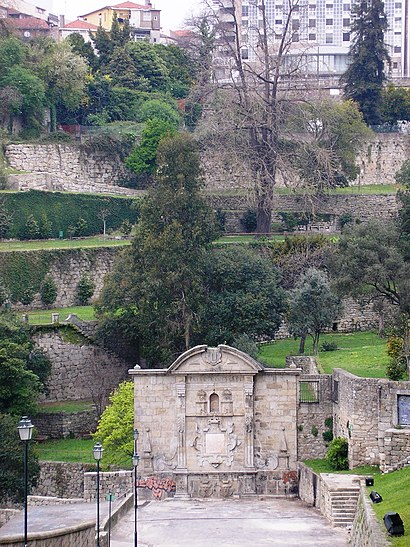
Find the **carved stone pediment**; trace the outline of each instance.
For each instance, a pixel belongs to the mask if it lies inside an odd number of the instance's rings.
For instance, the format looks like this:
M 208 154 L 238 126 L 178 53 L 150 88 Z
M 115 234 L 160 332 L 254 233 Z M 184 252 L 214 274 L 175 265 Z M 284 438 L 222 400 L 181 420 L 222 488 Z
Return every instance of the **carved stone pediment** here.
M 169 367 L 167 372 L 173 374 L 221 373 L 224 374 L 254 374 L 264 369 L 262 365 L 241 351 L 226 345 L 220 345 L 216 347 L 201 346 L 197 346 L 185 352 Z

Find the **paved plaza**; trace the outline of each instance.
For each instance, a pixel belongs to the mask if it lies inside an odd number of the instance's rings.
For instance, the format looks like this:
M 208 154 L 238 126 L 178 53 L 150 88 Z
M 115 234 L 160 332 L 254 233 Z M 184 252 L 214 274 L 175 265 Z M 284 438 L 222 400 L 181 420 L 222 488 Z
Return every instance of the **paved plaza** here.
M 325 518 L 315 509 L 298 500 L 270 498 L 263 500 L 177 500 L 153 501 L 138 509 L 138 546 L 143 547 L 177 547 L 208 547 L 212 545 L 220 547 L 226 546 L 239 547 L 259 547 L 271 545 L 277 546 L 344 547 L 348 545 L 346 531 L 339 528 L 332 528 Z M 113 529 L 111 539 L 111 547 L 133 546 L 134 511 L 130 510 Z

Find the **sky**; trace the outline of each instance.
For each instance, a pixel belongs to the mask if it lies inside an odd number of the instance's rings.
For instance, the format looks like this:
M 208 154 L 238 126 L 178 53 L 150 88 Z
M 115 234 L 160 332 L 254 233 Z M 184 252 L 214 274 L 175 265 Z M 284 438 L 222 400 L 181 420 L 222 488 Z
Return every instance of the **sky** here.
M 184 20 L 192 14 L 192 12 L 199 3 L 199 0 L 152 0 L 153 7 L 161 10 L 161 25 L 166 33 L 169 29 L 176 30 L 183 27 Z M 53 12 L 57 15 L 66 14 L 66 22 L 76 20 L 77 16 L 111 4 L 106 0 L 53 0 Z M 123 0 L 114 0 L 111 5 L 119 4 Z M 146 3 L 142 0 L 130 0 L 142 4 Z

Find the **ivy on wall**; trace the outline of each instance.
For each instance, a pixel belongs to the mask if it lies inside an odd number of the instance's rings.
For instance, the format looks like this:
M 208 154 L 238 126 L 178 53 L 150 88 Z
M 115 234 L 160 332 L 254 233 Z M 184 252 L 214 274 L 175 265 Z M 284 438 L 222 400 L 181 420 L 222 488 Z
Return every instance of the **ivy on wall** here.
M 46 192 L 35 190 L 31 190 L 27 192 L 8 192 L 3 194 L 3 203 L 5 208 L 12 216 L 12 220 L 7 237 L 12 238 L 30 238 L 32 234 L 29 228 L 35 223 L 39 236 L 45 238 L 51 237 L 57 238 L 62 231 L 65 238 L 74 233 L 80 221 L 82 225 L 82 233 L 77 235 L 85 236 L 99 234 L 103 232 L 102 210 L 106 218 L 107 229 L 118 229 L 126 219 L 133 224 L 138 220 L 138 199 L 102 195 L 82 194 L 74 194 L 58 192 Z

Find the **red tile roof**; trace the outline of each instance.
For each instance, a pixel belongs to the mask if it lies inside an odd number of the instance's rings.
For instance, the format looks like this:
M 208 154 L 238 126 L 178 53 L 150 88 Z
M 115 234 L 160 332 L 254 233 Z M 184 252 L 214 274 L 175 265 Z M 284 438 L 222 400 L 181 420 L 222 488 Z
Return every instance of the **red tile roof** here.
M 8 25 L 16 29 L 25 30 L 32 30 L 49 29 L 49 26 L 46 21 L 32 17 L 26 17 L 24 18 L 9 18 L 6 20 Z
M 147 5 L 136 4 L 132 2 L 125 2 L 112 6 L 112 8 L 127 9 L 152 9 L 152 7 Z
M 95 25 L 86 21 L 81 20 L 77 20 L 71 22 L 67 24 L 62 28 L 66 29 L 70 29 L 87 30 L 97 30 L 98 26 Z

